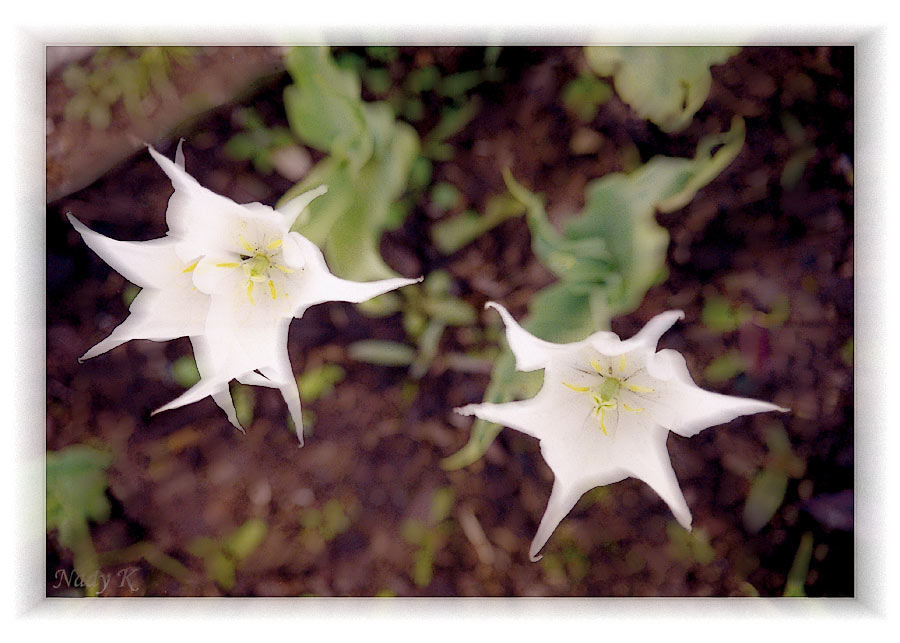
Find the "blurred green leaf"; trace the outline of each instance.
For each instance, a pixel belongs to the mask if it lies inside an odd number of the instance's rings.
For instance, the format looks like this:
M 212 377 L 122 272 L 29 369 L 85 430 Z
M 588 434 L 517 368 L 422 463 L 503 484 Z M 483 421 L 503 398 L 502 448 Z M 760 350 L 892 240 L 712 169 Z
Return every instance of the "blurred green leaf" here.
M 804 146 L 792 154 L 786 162 L 781 174 L 780 183 L 783 188 L 789 190 L 796 186 L 802 177 L 810 160 L 816 155 L 816 149 L 812 146 Z
M 311 403 L 331 393 L 336 385 L 344 379 L 346 375 L 345 370 L 337 364 L 324 364 L 317 367 L 305 370 L 297 379 L 301 399 L 305 402 Z
M 432 187 L 430 199 L 433 204 L 438 210 L 442 212 L 453 209 L 462 202 L 462 195 L 458 188 L 452 184 L 445 182 L 439 182 Z
M 431 240 L 443 254 L 452 254 L 485 233 L 509 218 L 519 216 L 525 212 L 525 208 L 523 204 L 509 194 L 490 196 L 485 205 L 485 212 L 482 214 L 469 210 L 447 219 L 438 222 L 431 227 Z
M 481 70 L 472 70 L 441 77 L 438 87 L 438 93 L 443 96 L 459 98 L 482 82 L 482 74 Z
M 853 365 L 853 351 L 854 347 L 852 338 L 849 338 L 843 345 L 840 350 L 841 359 L 846 365 L 851 366 Z
M 360 98 L 359 78 L 351 71 L 340 68 L 332 62 L 327 48 L 297 47 L 287 56 L 287 66 L 295 82 L 285 90 L 285 103 L 292 129 L 301 140 L 330 154 L 316 165 L 302 181 L 289 190 L 281 200 L 282 204 L 305 191 L 327 183 L 329 192 L 312 202 L 303 217 L 294 224 L 295 229 L 322 248 L 331 270 L 343 278 L 361 281 L 369 281 L 397 276 L 382 260 L 379 250 L 380 238 L 383 231 L 399 223 L 397 217 L 405 212 L 392 206 L 405 192 L 412 165 L 419 152 L 418 135 L 409 125 L 395 120 L 391 107 L 385 103 L 365 103 Z
M 585 54 L 589 65 L 596 74 L 603 77 L 613 76 L 616 91 L 623 101 L 629 104 L 640 117 L 654 121 L 664 132 L 676 132 L 686 127 L 707 98 L 711 85 L 710 67 L 724 62 L 739 51 L 739 47 L 586 47 Z
M 745 503 L 743 514 L 743 522 L 746 529 L 751 533 L 757 533 L 769 522 L 783 502 L 787 487 L 788 477 L 784 472 L 770 468 L 765 468 L 758 473 L 753 481 Z
M 440 119 L 433 129 L 427 134 L 423 142 L 423 155 L 436 160 L 449 160 L 453 154 L 452 148 L 443 144 L 446 140 L 462 131 L 480 110 L 481 103 L 477 98 L 473 98 L 459 107 L 445 107 Z
M 238 420 L 242 426 L 247 427 L 251 425 L 254 417 L 255 401 L 255 392 L 253 388 L 249 386 L 235 382 L 230 385 L 230 391 Z
M 802 538 L 788 575 L 783 596 L 788 597 L 806 597 L 805 588 L 806 578 L 809 572 L 809 565 L 812 557 L 814 540 L 811 532 L 805 532 Z
M 171 370 L 173 378 L 178 385 L 184 388 L 189 388 L 195 384 L 200 380 L 200 375 L 194 357 L 190 355 L 186 355 L 176 359 L 171 365 Z
M 128 284 L 123 291 L 122 298 L 124 304 L 129 307 L 139 293 L 141 289 L 137 286 L 133 284 Z
M 366 70 L 363 74 L 363 80 L 366 86 L 373 94 L 382 95 L 391 87 L 392 81 L 390 72 L 384 68 L 372 68 Z
M 385 366 L 407 366 L 414 361 L 416 354 L 415 350 L 408 345 L 397 342 L 385 340 L 361 340 L 350 345 L 348 349 L 348 355 L 355 360 Z
M 595 76 L 586 74 L 578 77 L 566 84 L 562 91 L 562 100 L 565 107 L 583 121 L 588 122 L 593 120 L 602 104 L 606 102 L 612 95 L 612 88 L 605 82 Z
M 704 372 L 704 379 L 709 382 L 714 384 L 724 382 L 729 380 L 744 372 L 745 369 L 743 357 L 739 351 L 729 351 L 716 357 L 709 363 Z
M 437 67 L 431 65 L 411 71 L 407 76 L 405 82 L 406 89 L 414 93 L 419 93 L 432 90 L 440 80 L 440 73 Z
M 229 535 L 223 542 L 223 550 L 228 554 L 238 563 L 256 550 L 266 537 L 268 531 L 268 527 L 266 523 L 260 519 L 254 518 L 248 520 Z
M 371 58 L 383 62 L 391 62 L 397 59 L 399 55 L 399 51 L 397 47 L 393 46 L 370 46 L 365 48 L 366 54 Z
M 48 452 L 46 458 L 46 506 L 48 531 L 56 529 L 59 545 L 73 551 L 75 572 L 83 579 L 89 579 L 99 568 L 98 557 L 92 541 L 88 521 L 105 522 L 109 517 L 110 505 L 105 493 L 108 487 L 107 469 L 112 461 L 111 454 L 85 445 L 76 445 L 54 452 Z M 95 582 L 86 587 L 87 595 L 95 596 L 99 585 Z
M 453 487 L 447 486 L 436 490 L 432 498 L 430 517 L 432 524 L 436 524 L 448 518 L 455 503 L 455 493 Z

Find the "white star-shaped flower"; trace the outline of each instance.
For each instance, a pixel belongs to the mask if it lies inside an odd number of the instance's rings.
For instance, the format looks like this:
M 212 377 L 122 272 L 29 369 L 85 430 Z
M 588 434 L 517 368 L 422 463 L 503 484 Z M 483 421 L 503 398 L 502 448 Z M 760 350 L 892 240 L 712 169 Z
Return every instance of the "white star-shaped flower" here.
M 201 378 L 191 389 L 153 413 L 190 404 L 210 395 L 240 429 L 227 386 L 231 380 L 278 388 L 284 397 L 302 445 L 302 426 L 299 394 L 288 356 L 287 339 L 291 319 L 302 316 L 309 306 L 329 301 L 360 302 L 419 280 L 399 278 L 363 283 L 341 279 L 329 272 L 320 249 L 298 233 L 289 231 L 294 221 L 312 200 L 326 191 L 325 185 L 300 195 L 277 210 L 260 203 L 238 204 L 205 188 L 185 172 L 180 145 L 174 163 L 149 147 L 149 151 L 176 187 L 166 211 L 167 237 L 144 242 L 119 242 L 93 232 L 69 215 L 70 220 L 89 246 L 122 275 L 143 289 L 131 304 L 130 315 L 109 337 L 87 352 L 82 359 L 93 357 L 132 339 L 166 340 L 188 335 L 191 339 Z
M 544 370 L 544 384 L 536 396 L 528 400 L 499 404 L 486 403 L 469 405 L 456 410 L 463 415 L 473 415 L 517 430 L 539 439 L 542 455 L 553 472 L 554 481 L 548 505 L 530 549 L 533 562 L 551 534 L 586 491 L 631 477 L 645 481 L 668 505 L 679 523 L 688 530 L 693 520 L 669 460 L 666 443 L 669 430 L 687 438 L 708 427 L 730 421 L 738 416 L 785 409 L 766 402 L 718 394 L 700 389 L 691 378 L 682 354 L 670 349 L 655 351 L 660 337 L 684 314 L 677 310 L 654 316 L 638 334 L 624 342 L 612 332 L 597 332 L 579 343 L 559 344 L 543 341 L 524 330 L 500 304 L 487 303 L 502 315 L 508 342 L 520 371 Z

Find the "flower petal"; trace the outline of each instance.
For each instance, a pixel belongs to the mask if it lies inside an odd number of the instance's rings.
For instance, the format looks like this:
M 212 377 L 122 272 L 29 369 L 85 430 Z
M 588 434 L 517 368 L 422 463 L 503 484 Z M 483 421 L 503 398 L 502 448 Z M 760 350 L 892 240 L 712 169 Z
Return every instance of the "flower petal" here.
M 140 291 L 131 304 L 129 316 L 106 338 L 87 351 L 78 361 L 83 361 L 104 353 L 130 340 L 139 339 L 162 341 L 198 334 L 204 330 L 206 313 L 209 306 L 209 298 L 202 294 L 186 287 L 167 291 L 151 288 Z M 189 280 L 181 279 L 189 284 Z
M 198 401 L 208 396 L 223 392 L 228 392 L 228 381 L 222 381 L 218 379 L 202 379 L 182 394 L 170 402 L 155 410 L 150 415 L 154 415 L 167 410 L 178 408 Z
M 620 426 L 615 441 L 615 458 L 629 475 L 645 482 L 666 502 L 679 524 L 689 530 L 692 520 L 690 512 L 674 472 L 666 446 L 667 430 L 648 422 L 641 424 L 627 414 L 622 414 L 619 421 L 631 419 L 626 427 Z
M 537 554 L 546 543 L 556 528 L 571 510 L 587 489 L 564 483 L 557 478 L 554 482 L 548 503 L 535 536 L 530 546 L 529 555 L 531 562 L 537 562 L 543 557 Z
M 297 232 L 292 232 L 284 239 L 284 259 L 289 262 L 288 253 L 302 252 L 302 261 L 297 255 L 293 255 L 291 260 L 304 266 L 302 273 L 290 275 L 291 301 L 294 308 L 294 316 L 300 317 L 309 306 L 331 301 L 362 302 L 389 291 L 421 281 L 422 279 L 395 278 L 368 282 L 358 282 L 342 279 L 332 274 L 328 269 L 321 251 L 317 246 Z
M 298 217 L 314 199 L 326 193 L 328 189 L 326 185 L 322 185 L 314 189 L 304 192 L 275 210 L 283 216 L 287 230 L 291 228 Z
M 544 368 L 556 356 L 560 356 L 561 349 L 572 348 L 572 344 L 557 344 L 545 341 L 533 335 L 520 326 L 512 316 L 502 305 L 492 301 L 485 304 L 485 308 L 493 308 L 501 315 L 506 329 L 506 340 L 515 357 L 517 371 L 532 371 Z
M 766 402 L 748 398 L 730 396 L 703 390 L 696 385 L 690 375 L 684 357 L 675 350 L 665 349 L 648 358 L 647 369 L 651 376 L 669 382 L 669 386 L 660 392 L 659 401 L 668 410 L 665 416 L 658 414 L 657 420 L 666 428 L 682 436 L 690 437 L 709 427 L 729 422 L 739 416 L 771 411 L 789 412 L 789 409 Z
M 201 377 L 209 378 L 217 372 L 215 361 L 215 352 L 206 338 L 202 336 L 195 336 L 190 338 L 197 367 Z M 230 391 L 227 387 L 226 390 L 212 393 L 213 400 L 225 413 L 230 423 L 243 433 L 245 432 L 237 417 Z
M 175 240 L 163 238 L 140 242 L 115 240 L 100 234 L 88 228 L 68 212 L 67 218 L 89 247 L 105 262 L 129 281 L 143 288 L 152 287 L 165 288 L 172 276 L 178 274 L 184 267 L 175 253 Z
M 675 310 L 662 313 L 650 319 L 637 334 L 627 340 L 622 341 L 612 332 L 602 332 L 594 334 L 586 340 L 597 350 L 606 355 L 619 355 L 635 351 L 654 351 L 662 335 L 679 320 L 684 318 L 684 312 Z
M 468 416 L 473 415 L 483 420 L 494 423 L 517 430 L 533 437 L 539 438 L 541 434 L 540 400 L 533 398 L 532 399 L 498 404 L 490 403 L 471 404 L 454 409 L 457 414 Z

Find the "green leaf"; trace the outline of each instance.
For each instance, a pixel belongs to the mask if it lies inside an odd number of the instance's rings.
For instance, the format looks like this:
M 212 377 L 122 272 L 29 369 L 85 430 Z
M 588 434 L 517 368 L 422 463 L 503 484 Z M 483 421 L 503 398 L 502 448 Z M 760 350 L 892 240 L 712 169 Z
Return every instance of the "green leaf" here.
M 195 384 L 200 380 L 200 375 L 194 357 L 190 355 L 186 355 L 178 358 L 171 364 L 171 370 L 173 378 L 178 385 L 184 388 L 189 388 Z
M 352 72 L 336 66 L 326 47 L 294 47 L 286 57 L 286 65 L 295 83 L 284 90 L 284 101 L 289 123 L 296 136 L 306 144 L 349 161 L 353 167 L 361 167 L 372 155 L 372 138 L 368 130 L 360 96 L 360 79 Z
M 366 54 L 371 58 L 383 62 L 391 62 L 397 59 L 399 55 L 399 51 L 397 47 L 393 46 L 370 46 L 365 48 Z
M 230 390 L 235 408 L 237 418 L 242 426 L 247 427 L 251 425 L 254 417 L 255 401 L 255 393 L 253 388 L 249 386 L 235 382 L 231 384 Z
M 451 210 L 461 203 L 462 199 L 462 195 L 458 188 L 452 184 L 445 182 L 439 182 L 431 189 L 430 199 L 433 205 L 441 212 Z
M 223 542 L 223 550 L 228 554 L 237 562 L 242 560 L 254 552 L 264 540 L 268 531 L 268 526 L 262 519 L 253 518 L 248 520 L 229 535 Z
M 404 84 L 407 90 L 413 93 L 419 93 L 432 90 L 440 80 L 440 73 L 436 66 L 428 66 L 423 68 L 415 69 L 408 74 Z
M 341 277 L 358 281 L 368 281 L 397 276 L 381 259 L 379 248 L 382 231 L 398 224 L 408 210 L 394 203 L 404 195 L 412 164 L 419 152 L 419 137 L 410 126 L 395 120 L 390 106 L 385 103 L 365 103 L 360 99 L 358 78 L 350 71 L 340 68 L 331 61 L 326 48 L 300 48 L 294 49 L 288 57 L 288 67 L 295 81 L 285 92 L 286 106 L 293 129 L 301 139 L 310 142 L 318 136 L 320 148 L 330 153 L 298 184 L 287 192 L 280 204 L 302 192 L 327 183 L 329 192 L 313 202 L 302 219 L 298 219 L 293 228 L 321 247 L 331 270 Z M 323 129 L 305 117 L 333 120 Z M 316 94 L 307 104 L 302 102 L 306 94 Z M 304 114 L 305 109 L 313 110 L 314 114 Z M 340 125 L 341 118 L 348 119 L 345 125 Z
M 213 580 L 220 587 L 226 591 L 232 589 L 236 581 L 235 574 L 235 564 L 230 560 L 221 552 L 217 550 L 207 556 L 205 560 L 205 568 L 207 576 Z
M 727 381 L 744 372 L 745 369 L 743 357 L 739 351 L 729 351 L 715 358 L 709 363 L 704 372 L 704 376 L 705 380 L 713 384 Z
M 710 67 L 724 62 L 739 51 L 739 47 L 586 47 L 585 54 L 589 65 L 596 74 L 603 77 L 613 76 L 616 91 L 623 101 L 629 104 L 640 117 L 654 121 L 664 132 L 676 132 L 686 127 L 707 98 L 711 85 Z
M 106 495 L 108 480 L 106 472 L 112 461 L 111 454 L 85 445 L 74 445 L 59 451 L 46 453 L 46 495 L 47 527 L 48 531 L 56 529 L 59 544 L 73 552 L 75 572 L 83 579 L 87 579 L 99 569 L 98 557 L 92 541 L 88 521 L 103 522 L 109 518 L 110 505 Z M 88 595 L 97 595 L 98 587 L 96 583 L 86 588 Z
M 525 212 L 525 206 L 509 194 L 491 196 L 485 204 L 485 211 L 483 215 L 470 210 L 461 213 L 455 216 L 441 221 L 432 226 L 431 231 L 432 241 L 443 254 L 452 254 L 509 218 L 519 216 Z
M 455 503 L 455 493 L 453 487 L 448 486 L 437 489 L 433 494 L 430 513 L 430 520 L 431 524 L 436 524 L 444 520 L 450 516 L 453 507 Z
M 757 533 L 769 522 L 783 502 L 787 487 L 788 477 L 784 472 L 771 468 L 765 468 L 758 473 L 753 481 L 744 506 L 743 517 L 744 526 L 750 533 Z
M 427 156 L 432 156 L 435 150 L 440 148 L 435 144 L 443 142 L 462 131 L 477 114 L 481 105 L 477 98 L 472 98 L 460 107 L 448 107 L 443 110 L 440 120 L 425 138 L 424 148 Z
M 416 354 L 414 349 L 408 345 L 397 342 L 385 340 L 361 340 L 350 345 L 348 349 L 348 355 L 355 360 L 385 366 L 407 366 L 414 361 Z
M 380 96 L 385 93 L 391 87 L 392 81 L 390 72 L 384 68 L 367 69 L 363 74 L 363 80 L 366 86 L 372 93 Z
M 592 75 L 585 74 L 578 77 L 566 84 L 562 91 L 562 101 L 566 108 L 585 122 L 589 122 L 593 120 L 602 104 L 606 102 L 612 95 L 612 89 L 607 83 Z
M 457 98 L 461 98 L 466 92 L 475 87 L 482 82 L 482 72 L 479 70 L 472 70 L 454 74 L 441 78 L 438 88 L 438 93 L 443 96 Z
M 346 374 L 344 369 L 340 366 L 335 364 L 325 364 L 304 371 L 297 379 L 301 399 L 305 402 L 311 403 L 331 393 L 336 385 L 345 378 Z
M 784 593 L 784 597 L 806 597 L 805 585 L 813 550 L 814 539 L 811 532 L 805 532 L 802 538 L 787 578 Z
M 258 146 L 254 137 L 250 133 L 242 132 L 233 136 L 225 145 L 225 151 L 227 155 L 236 160 L 248 160 L 253 158 L 257 152 Z

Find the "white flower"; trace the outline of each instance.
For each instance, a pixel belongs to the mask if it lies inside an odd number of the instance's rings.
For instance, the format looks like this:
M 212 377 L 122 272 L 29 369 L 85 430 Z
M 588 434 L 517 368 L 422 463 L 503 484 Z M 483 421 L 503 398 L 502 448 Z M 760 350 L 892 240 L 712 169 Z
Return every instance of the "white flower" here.
M 206 189 L 185 172 L 180 145 L 174 163 L 149 147 L 149 151 L 176 187 L 165 214 L 169 230 L 165 238 L 144 242 L 118 242 L 91 231 L 69 216 L 89 246 L 125 277 L 143 288 L 132 305 L 129 318 L 106 339 L 84 355 L 85 360 L 131 339 L 165 340 L 183 336 L 190 336 L 201 378 L 191 389 L 153 413 L 190 404 L 210 395 L 239 429 L 228 387 L 230 380 L 278 388 L 284 396 L 302 445 L 302 426 L 299 393 L 286 350 L 290 321 L 311 306 L 328 301 L 360 302 L 418 280 L 398 278 L 360 284 L 331 275 L 320 250 L 298 233 L 289 231 L 295 219 L 313 199 L 327 191 L 325 186 L 304 193 L 277 210 L 259 203 L 239 204 Z
M 544 370 L 544 383 L 539 393 L 532 399 L 501 404 L 473 404 L 456 410 L 463 415 L 471 415 L 521 431 L 540 440 L 541 451 L 555 478 L 548 505 L 530 549 L 531 560 L 540 560 L 537 554 L 582 495 L 593 488 L 633 477 L 643 480 L 667 503 L 679 523 L 689 530 L 692 516 L 674 474 L 665 444 L 669 430 L 687 438 L 708 427 L 727 422 L 739 416 L 784 409 L 770 403 L 718 394 L 700 389 L 691 378 L 682 354 L 670 349 L 655 351 L 659 338 L 684 314 L 678 310 L 654 316 L 637 335 L 623 342 L 613 332 L 599 332 L 578 343 L 554 344 L 537 338 L 523 329 L 501 305 L 489 302 L 503 317 L 508 342 L 520 371 Z

